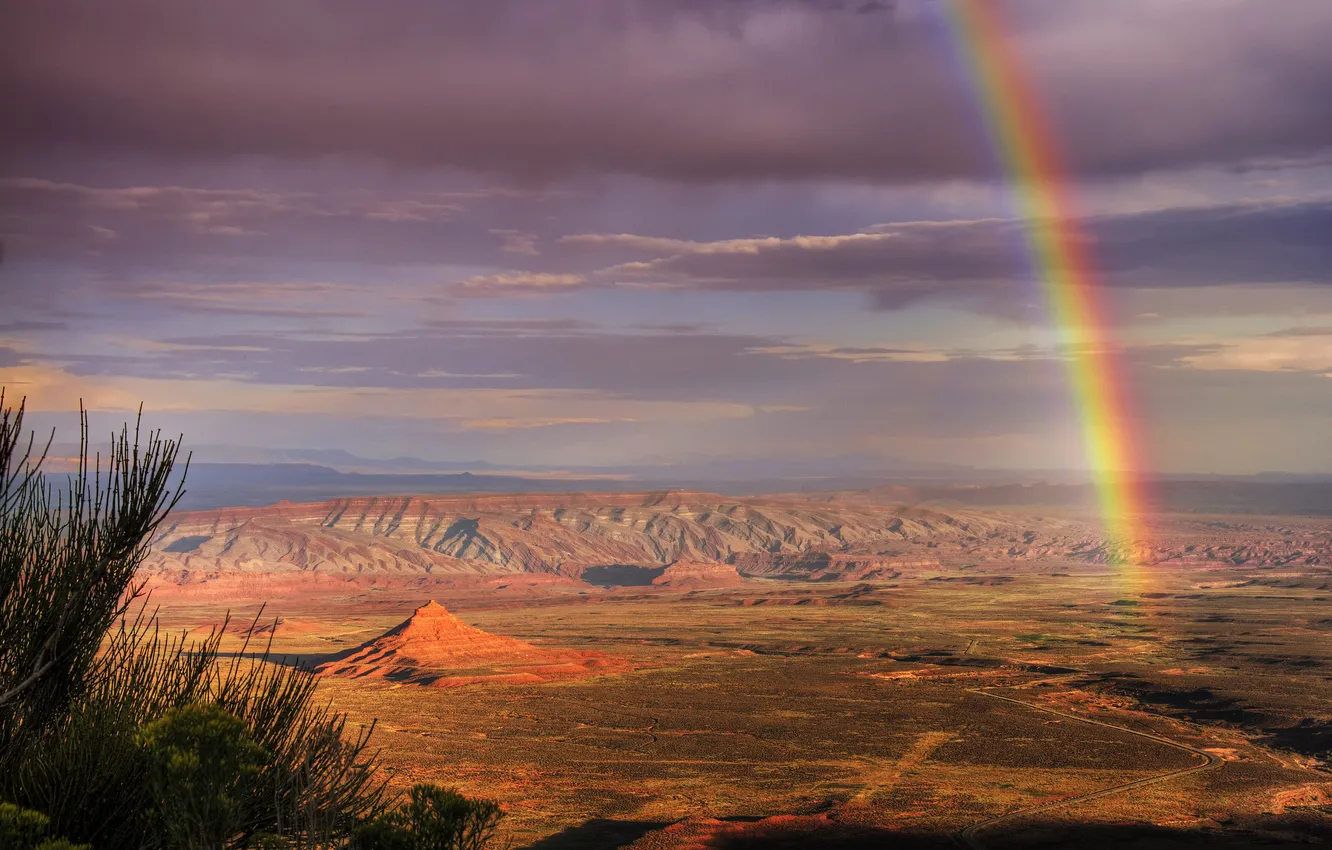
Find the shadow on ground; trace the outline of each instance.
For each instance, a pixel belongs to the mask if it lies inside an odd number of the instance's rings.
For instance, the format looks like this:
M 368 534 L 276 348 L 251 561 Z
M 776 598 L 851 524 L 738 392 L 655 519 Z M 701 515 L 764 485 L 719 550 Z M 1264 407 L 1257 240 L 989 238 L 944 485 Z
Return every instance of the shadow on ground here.
M 648 567 L 633 565 L 610 565 L 586 568 L 579 577 L 586 583 L 605 588 L 651 586 L 654 580 L 665 572 L 666 567 Z
M 607 819 L 592 819 L 578 826 L 569 828 L 527 846 L 522 850 L 613 850 L 632 843 L 648 833 L 669 825 L 663 822 L 620 821 Z
M 235 652 L 218 652 L 216 656 L 220 659 L 227 659 L 238 658 L 263 661 L 282 666 L 312 669 L 322 664 L 340 659 L 349 654 L 349 650 L 340 650 L 335 652 L 319 653 L 305 653 L 267 654 L 257 651 Z
M 595 819 L 527 846 L 524 850 L 617 850 L 649 835 L 641 846 L 655 850 L 682 848 L 717 850 L 938 850 L 968 846 L 952 834 L 911 832 L 827 821 L 816 825 L 761 822 L 752 823 L 728 822 L 702 832 L 670 829 L 652 836 L 663 824 Z M 976 836 L 986 848 L 997 850 L 1033 850 L 1123 848 L 1150 850 L 1203 847 L 1238 848 L 1304 847 L 1332 840 L 1332 827 L 1322 813 L 1314 812 L 1287 818 L 1270 817 L 1244 828 L 1184 830 L 1132 825 L 1084 825 L 1029 823 L 1008 831 L 997 827 Z
M 1119 674 L 1107 680 L 1112 691 L 1131 696 L 1154 710 L 1202 724 L 1228 724 L 1259 735 L 1258 742 L 1270 747 L 1292 751 L 1303 755 L 1325 758 L 1332 753 L 1332 723 L 1321 719 L 1306 717 L 1290 717 L 1249 707 L 1242 700 L 1221 694 L 1204 687 L 1187 690 L 1171 689 L 1151 680 L 1128 674 Z

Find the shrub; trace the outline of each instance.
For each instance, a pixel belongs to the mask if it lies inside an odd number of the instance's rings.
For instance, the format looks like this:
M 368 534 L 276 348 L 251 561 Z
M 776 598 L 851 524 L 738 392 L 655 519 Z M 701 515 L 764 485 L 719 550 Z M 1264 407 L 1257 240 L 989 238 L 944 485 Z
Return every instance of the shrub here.
M 218 651 L 226 625 L 198 643 L 161 633 L 145 598 L 131 614 L 144 586 L 133 579 L 153 533 L 180 495 L 169 495 L 178 444 L 149 435 L 144 445 L 125 428 L 114 442 L 105 472 L 89 453 L 85 418 L 78 472 L 58 491 L 40 471 L 44 457 L 20 440 L 23 410 L 0 410 L 0 798 L 44 813 L 55 833 L 94 844 L 100 850 L 138 850 L 152 840 L 157 766 L 140 743 L 140 728 L 187 706 L 214 706 L 239 720 L 265 755 L 254 781 L 245 786 L 243 841 L 285 835 L 307 846 L 345 839 L 354 825 L 381 813 L 384 788 L 367 745 L 373 726 L 347 736 L 345 716 L 315 702 L 316 678 L 306 669 L 274 662 L 267 647 L 253 654 L 247 644 L 225 662 Z
M 144 726 L 137 738 L 145 751 L 149 768 L 149 787 L 162 846 L 174 850 L 210 850 L 231 845 L 247 821 L 251 793 L 268 755 L 251 737 L 244 722 L 215 705 L 179 708 Z
M 222 628 L 196 644 L 159 633 L 146 613 L 124 623 L 108 638 L 108 650 L 98 659 L 91 686 L 66 717 L 27 749 L 27 756 L 8 776 L 0 772 L 0 795 L 49 813 L 58 831 L 101 848 L 138 850 L 153 832 L 152 764 L 140 742 L 140 721 L 147 724 L 190 705 L 214 707 L 236 717 L 265 755 L 257 775 L 249 785 L 243 833 L 253 837 L 262 833 L 328 843 L 382 810 L 384 786 L 368 744 L 373 725 L 348 735 L 345 717 L 316 702 L 316 678 L 306 669 L 273 662 L 266 647 L 252 654 L 244 645 L 227 662 L 218 661 Z
M 393 816 L 382 816 L 374 820 L 359 826 L 353 832 L 353 846 L 359 850 L 416 850 L 415 838 L 407 828 L 398 824 Z
M 354 834 L 356 846 L 364 850 L 484 850 L 494 837 L 504 813 L 495 801 L 467 798 L 454 789 L 419 783 L 410 790 L 408 801 L 401 808 L 357 829 Z
M 89 850 L 88 845 L 76 845 L 64 839 L 45 837 L 50 825 L 50 819 L 39 812 L 23 808 L 10 803 L 0 803 L 0 848 L 7 850 Z
M 10 803 L 0 803 L 0 848 L 18 848 L 22 850 L 33 847 L 45 836 L 50 824 L 49 818 L 39 812 L 22 808 Z
M 128 426 L 114 439 L 104 472 L 98 459 L 90 460 L 86 414 L 82 419 L 80 456 L 77 471 L 59 491 L 42 475 L 43 454 L 33 458 L 31 436 L 22 450 L 23 405 L 16 411 L 0 409 L 0 636 L 0 766 L 61 718 L 86 687 L 105 634 L 142 592 L 142 585 L 132 585 L 135 573 L 146 553 L 149 538 L 181 494 L 171 495 L 170 485 L 179 443 L 161 440 L 158 433 L 149 433 L 141 447 L 138 426 L 131 442 Z

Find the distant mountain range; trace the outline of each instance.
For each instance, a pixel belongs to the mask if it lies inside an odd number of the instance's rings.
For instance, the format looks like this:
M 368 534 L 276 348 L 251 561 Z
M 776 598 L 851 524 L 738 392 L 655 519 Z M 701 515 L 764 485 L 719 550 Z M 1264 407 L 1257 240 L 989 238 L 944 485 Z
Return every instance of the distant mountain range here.
M 738 497 L 683 490 L 629 493 L 555 493 L 380 496 L 176 513 L 157 531 L 144 570 L 161 587 L 210 586 L 221 594 L 233 593 L 253 578 L 265 592 L 303 592 L 320 580 L 343 594 L 356 587 L 443 580 L 508 586 L 507 577 L 540 575 L 546 589 L 577 583 L 683 589 L 744 585 L 742 578 L 812 581 L 870 581 L 933 573 L 933 581 L 986 581 L 958 572 L 939 576 L 943 566 L 1022 561 L 1106 563 L 1123 555 L 1119 542 L 1107 540 L 1094 514 L 1054 510 L 1029 511 L 925 507 L 875 502 L 877 493 Z M 1332 541 L 1323 522 L 1295 519 L 1177 516 L 1153 523 L 1151 534 L 1133 551 L 1147 563 L 1272 567 L 1325 565 L 1332 556 Z
M 507 475 L 480 475 L 469 472 L 453 473 L 377 473 L 343 472 L 329 467 L 305 463 L 252 464 L 239 463 L 191 463 L 186 482 L 186 493 L 179 506 L 183 511 L 236 506 L 260 506 L 282 501 L 318 501 L 336 498 L 410 493 L 425 494 L 549 492 L 630 489 L 615 482 L 569 478 L 531 478 Z
M 499 474 L 449 473 L 427 474 L 350 473 L 312 464 L 203 464 L 191 464 L 182 510 L 210 509 L 231 506 L 260 506 L 282 501 L 312 501 L 366 496 L 416 494 L 619 492 L 708 489 L 736 497 L 766 493 L 797 493 L 816 500 L 990 508 L 1017 507 L 1047 507 L 1096 509 L 1095 489 L 1088 483 L 946 483 L 905 479 L 885 486 L 880 478 L 776 479 L 726 482 L 628 479 L 538 478 Z M 1162 479 L 1148 486 L 1152 506 L 1165 512 L 1332 516 L 1332 480 L 1178 480 Z
M 196 459 L 209 463 L 280 464 L 315 464 L 344 472 L 375 473 L 486 473 L 534 478 L 627 479 L 662 481 L 706 480 L 733 481 L 823 479 L 909 473 L 926 477 L 958 478 L 974 476 L 978 471 L 971 467 L 946 464 L 927 464 L 897 458 L 851 453 L 825 458 L 720 458 L 710 457 L 636 464 L 593 466 L 505 465 L 482 460 L 440 461 L 411 457 L 365 458 L 343 450 L 307 449 L 269 449 L 216 445 L 189 447 Z
M 912 462 L 869 455 L 849 454 L 821 460 L 746 458 L 698 460 L 679 463 L 589 467 L 528 466 L 516 469 L 484 461 L 434 461 L 411 457 L 366 458 L 341 450 L 299 449 L 287 450 L 207 445 L 194 448 L 182 509 L 189 510 L 394 494 L 609 492 L 686 489 L 742 496 L 770 493 L 828 494 L 828 498 L 973 507 L 1047 506 L 1095 508 L 1095 493 L 1085 473 L 1063 470 L 994 470 Z M 1272 472 L 1249 476 L 1193 475 L 1159 476 L 1147 489 L 1159 509 L 1190 513 L 1250 513 L 1332 515 L 1332 476 Z M 50 472 L 61 472 L 77 446 L 53 445 Z

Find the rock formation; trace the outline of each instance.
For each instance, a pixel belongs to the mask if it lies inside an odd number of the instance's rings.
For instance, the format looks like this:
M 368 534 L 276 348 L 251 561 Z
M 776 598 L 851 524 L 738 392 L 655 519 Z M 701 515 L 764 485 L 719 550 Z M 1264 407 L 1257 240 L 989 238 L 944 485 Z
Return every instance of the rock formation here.
M 266 573 L 299 571 L 343 575 L 476 575 L 556 573 L 575 578 L 587 567 L 614 565 L 664 566 L 676 562 L 724 562 L 736 555 L 767 553 L 797 554 L 854 547 L 896 545 L 938 539 L 960 544 L 1000 530 L 1004 524 L 991 517 L 922 512 L 882 506 L 827 505 L 783 499 L 733 499 L 713 494 L 675 491 L 667 493 L 542 494 L 465 497 L 381 497 L 180 514 L 161 530 L 145 569 L 177 578 L 207 576 L 225 570 Z
M 945 569 L 949 564 L 999 561 L 1065 560 L 1098 565 L 1114 558 L 1094 515 L 935 509 L 789 496 L 739 499 L 705 493 L 674 491 L 666 493 L 547 494 L 377 497 L 174 515 L 155 540 L 143 572 L 157 584 L 191 586 L 231 576 L 311 577 L 353 582 L 484 582 L 499 576 L 559 575 L 575 583 L 587 568 L 614 566 L 661 568 L 672 564 L 729 563 L 743 576 L 811 581 L 886 580 L 915 571 Z M 1253 567 L 1332 564 L 1332 537 L 1322 525 L 1252 518 L 1221 523 L 1204 518 L 1178 518 L 1140 555 L 1144 562 Z M 671 577 L 658 585 L 679 586 Z
M 652 584 L 657 587 L 678 590 L 735 587 L 743 584 L 744 580 L 733 565 L 717 562 L 691 561 L 677 561 L 666 568 L 664 572 L 653 580 Z
M 418 608 L 402 625 L 315 668 L 320 675 L 360 678 L 375 677 L 397 682 L 448 687 L 489 681 L 536 682 L 557 678 L 563 679 L 628 669 L 624 663 L 598 653 L 540 647 L 509 637 L 494 635 L 464 623 L 434 600 Z

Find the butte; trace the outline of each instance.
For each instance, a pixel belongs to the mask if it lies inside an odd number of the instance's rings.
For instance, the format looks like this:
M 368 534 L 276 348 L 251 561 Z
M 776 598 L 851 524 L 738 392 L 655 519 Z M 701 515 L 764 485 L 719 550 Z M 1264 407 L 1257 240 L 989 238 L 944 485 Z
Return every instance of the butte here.
M 449 687 L 491 682 L 530 683 L 577 678 L 632 669 L 626 662 L 595 652 L 533 646 L 516 638 L 494 635 L 462 622 L 444 607 L 433 600 L 415 610 L 409 619 L 378 637 L 340 655 L 316 668 L 319 675 L 358 678 L 380 678 L 394 683 Z

